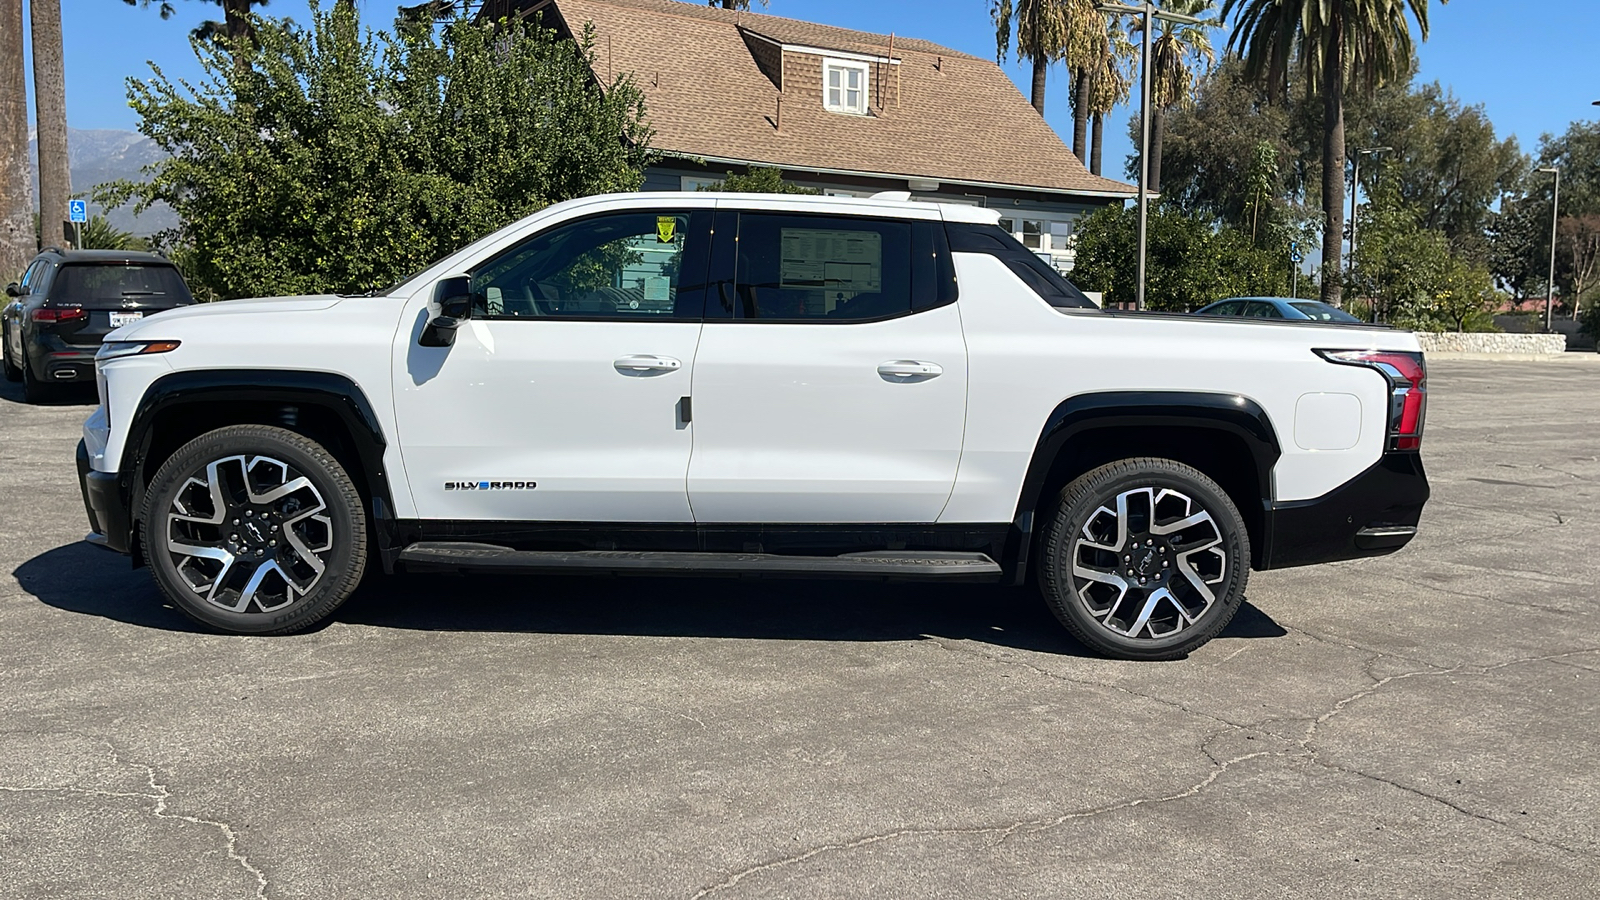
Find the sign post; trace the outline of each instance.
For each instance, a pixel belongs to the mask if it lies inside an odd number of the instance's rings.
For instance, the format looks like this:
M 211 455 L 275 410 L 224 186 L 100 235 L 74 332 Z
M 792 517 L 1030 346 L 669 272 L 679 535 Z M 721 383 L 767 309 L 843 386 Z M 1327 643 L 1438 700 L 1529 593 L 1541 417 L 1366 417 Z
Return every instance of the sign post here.
M 1290 248 L 1290 257 L 1292 265 L 1292 288 L 1291 293 L 1292 299 L 1298 299 L 1297 287 L 1300 264 L 1303 259 L 1303 255 L 1298 249 L 1298 241 L 1292 241 Z
M 74 224 L 75 234 L 75 249 L 82 249 L 82 225 L 87 222 L 87 216 L 86 201 L 81 199 L 74 199 L 69 201 L 69 221 Z

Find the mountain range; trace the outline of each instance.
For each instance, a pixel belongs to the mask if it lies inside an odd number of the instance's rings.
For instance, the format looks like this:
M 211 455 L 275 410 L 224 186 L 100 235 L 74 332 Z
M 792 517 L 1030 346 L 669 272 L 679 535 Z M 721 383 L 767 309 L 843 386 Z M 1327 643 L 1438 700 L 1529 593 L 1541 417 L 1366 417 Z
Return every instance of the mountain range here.
M 168 155 L 152 140 L 136 132 L 106 129 L 76 129 L 68 127 L 69 167 L 74 195 L 85 194 L 98 184 L 121 179 L 144 180 L 148 177 L 142 169 Z M 91 214 L 104 215 L 114 227 L 143 237 L 178 225 L 177 215 L 165 204 L 158 204 L 135 217 L 130 205 L 106 212 L 90 201 Z M 30 132 L 29 152 L 33 173 L 34 201 L 38 200 L 37 137 Z M 66 219 L 66 210 L 61 210 L 61 218 Z

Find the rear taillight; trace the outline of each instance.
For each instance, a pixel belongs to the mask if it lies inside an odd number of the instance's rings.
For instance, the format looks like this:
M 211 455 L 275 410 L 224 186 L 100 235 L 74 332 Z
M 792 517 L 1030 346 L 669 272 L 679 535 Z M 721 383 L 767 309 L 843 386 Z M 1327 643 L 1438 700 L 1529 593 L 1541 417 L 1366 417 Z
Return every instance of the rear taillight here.
M 79 321 L 88 319 L 88 311 L 80 307 L 41 307 L 34 310 L 30 316 L 34 322 L 49 323 Z
M 1386 377 L 1390 385 L 1389 448 L 1396 450 L 1419 450 L 1424 426 L 1426 407 L 1426 369 L 1422 353 L 1398 351 L 1346 350 L 1319 350 L 1319 354 L 1331 362 L 1375 369 Z

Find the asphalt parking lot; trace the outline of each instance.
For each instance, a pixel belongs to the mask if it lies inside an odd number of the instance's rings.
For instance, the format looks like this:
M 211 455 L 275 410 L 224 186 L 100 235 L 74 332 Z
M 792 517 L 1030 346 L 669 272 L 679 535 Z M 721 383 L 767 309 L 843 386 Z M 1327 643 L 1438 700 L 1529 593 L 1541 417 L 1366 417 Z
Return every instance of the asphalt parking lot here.
M 367 586 L 320 632 L 282 639 L 201 634 L 161 601 L 146 573 L 88 545 L 71 456 L 89 401 L 28 408 L 10 384 L 0 399 L 0 897 L 548 898 L 1429 897 L 1596 897 L 1600 881 L 1600 364 L 1433 362 L 1425 459 L 1434 491 L 1418 540 L 1392 558 L 1253 575 L 1245 609 L 1226 634 L 1180 663 L 1114 663 L 1085 655 L 1029 591 L 976 587 L 785 582 L 412 578 Z

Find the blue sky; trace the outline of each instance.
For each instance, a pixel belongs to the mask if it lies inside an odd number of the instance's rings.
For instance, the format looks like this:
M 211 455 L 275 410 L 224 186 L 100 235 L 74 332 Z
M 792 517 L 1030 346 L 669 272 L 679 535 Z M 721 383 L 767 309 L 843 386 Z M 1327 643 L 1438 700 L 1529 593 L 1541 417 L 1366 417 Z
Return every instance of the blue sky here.
M 1600 109 L 1590 105 L 1600 97 L 1600 15 L 1593 0 L 1455 0 L 1446 7 L 1433 0 L 1431 39 L 1421 48 L 1422 80 L 1443 82 L 1466 104 L 1483 104 L 1500 134 L 1515 133 L 1526 152 L 1535 148 L 1541 133 L 1563 131 L 1572 120 L 1600 118 Z M 178 14 L 163 22 L 154 7 L 141 9 L 116 0 L 62 0 L 69 123 L 74 128 L 136 129 L 137 117 L 126 105 L 124 78 L 149 74 L 147 59 L 156 62 L 171 77 L 192 77 L 199 73 L 186 37 L 199 20 L 219 17 L 220 8 L 200 0 L 171 0 Z M 765 12 L 864 30 L 918 37 L 980 56 L 993 56 L 994 36 L 986 0 L 772 0 Z M 1054 69 L 1047 91 L 1047 121 L 1070 142 L 1071 122 L 1064 72 Z M 1106 174 L 1117 176 L 1131 147 L 1125 133 L 1133 109 L 1115 114 L 1106 144 Z M 360 0 L 367 24 L 387 27 L 397 4 L 394 0 Z M 272 0 L 265 13 L 305 19 L 305 0 Z M 1014 63 L 1006 69 L 1026 91 L 1029 72 Z M 1227 39 L 1220 28 L 1213 39 L 1220 49 Z

